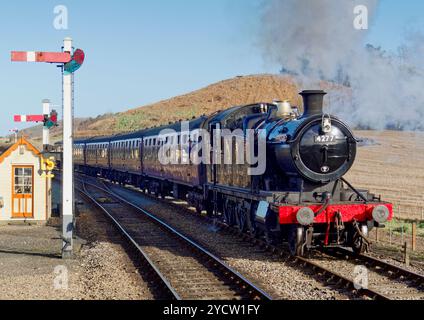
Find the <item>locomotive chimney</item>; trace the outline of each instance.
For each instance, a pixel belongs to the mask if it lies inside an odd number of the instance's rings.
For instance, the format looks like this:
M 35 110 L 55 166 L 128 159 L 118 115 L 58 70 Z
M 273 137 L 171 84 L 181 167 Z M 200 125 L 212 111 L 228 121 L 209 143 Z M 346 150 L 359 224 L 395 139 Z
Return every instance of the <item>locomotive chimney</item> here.
M 319 115 L 323 113 L 323 101 L 324 97 L 327 93 L 321 90 L 306 90 L 302 92 L 299 94 L 303 97 L 304 105 L 304 110 L 302 118 L 303 117 L 308 117 L 316 115 Z

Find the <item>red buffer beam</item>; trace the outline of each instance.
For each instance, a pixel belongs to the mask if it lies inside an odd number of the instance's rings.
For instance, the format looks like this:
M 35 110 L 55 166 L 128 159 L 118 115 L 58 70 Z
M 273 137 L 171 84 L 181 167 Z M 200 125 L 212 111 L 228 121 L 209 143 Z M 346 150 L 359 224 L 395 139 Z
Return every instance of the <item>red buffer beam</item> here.
M 46 52 L 24 51 L 11 51 L 11 62 L 34 62 L 57 63 L 67 63 L 71 61 L 71 57 L 70 53 L 66 52 Z

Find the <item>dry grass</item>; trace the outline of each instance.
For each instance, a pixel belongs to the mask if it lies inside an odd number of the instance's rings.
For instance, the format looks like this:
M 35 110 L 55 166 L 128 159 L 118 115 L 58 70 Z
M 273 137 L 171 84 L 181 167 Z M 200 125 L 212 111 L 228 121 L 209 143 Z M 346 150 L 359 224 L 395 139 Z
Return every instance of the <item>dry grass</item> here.
M 185 120 L 200 116 L 203 114 L 211 114 L 219 110 L 222 110 L 232 106 L 260 102 L 267 102 L 276 99 L 288 99 L 296 104 L 300 104 L 300 98 L 298 95 L 298 89 L 295 84 L 290 78 L 278 76 L 266 75 L 257 75 L 253 76 L 239 77 L 217 83 L 191 93 L 166 100 L 150 105 L 145 106 L 134 109 L 108 117 L 101 118 L 88 124 L 85 133 L 92 131 L 102 132 L 105 128 L 109 128 L 111 132 L 119 132 L 132 131 L 144 128 L 166 124 L 180 120 Z

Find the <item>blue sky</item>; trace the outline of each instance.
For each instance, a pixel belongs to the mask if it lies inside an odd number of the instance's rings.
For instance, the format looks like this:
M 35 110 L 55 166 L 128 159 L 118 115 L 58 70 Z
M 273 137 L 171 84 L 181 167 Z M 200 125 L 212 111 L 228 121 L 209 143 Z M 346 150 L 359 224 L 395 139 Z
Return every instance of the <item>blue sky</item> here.
M 265 64 L 260 49 L 255 46 L 255 39 L 260 17 L 260 0 L 123 0 L 119 1 L 45 0 L 41 1 L 18 0 L 0 3 L 0 76 L 1 102 L 0 135 L 6 134 L 9 129 L 17 126 L 12 121 L 13 114 L 40 114 L 42 100 L 49 97 L 61 110 L 61 78 L 59 70 L 54 65 L 10 63 L 10 50 L 59 51 L 64 37 L 72 36 L 75 47 L 83 48 L 86 53 L 86 63 L 75 75 L 75 112 L 77 116 L 94 116 L 108 112 L 117 112 L 192 91 L 218 81 L 240 75 L 263 73 L 277 73 L 280 66 Z M 371 29 L 368 41 L 393 51 L 401 42 L 406 29 L 424 30 L 424 23 L 420 17 L 424 12 L 424 0 L 382 0 L 376 20 Z M 53 10 L 56 5 L 66 5 L 69 10 L 69 30 L 59 30 L 53 28 L 54 15 Z

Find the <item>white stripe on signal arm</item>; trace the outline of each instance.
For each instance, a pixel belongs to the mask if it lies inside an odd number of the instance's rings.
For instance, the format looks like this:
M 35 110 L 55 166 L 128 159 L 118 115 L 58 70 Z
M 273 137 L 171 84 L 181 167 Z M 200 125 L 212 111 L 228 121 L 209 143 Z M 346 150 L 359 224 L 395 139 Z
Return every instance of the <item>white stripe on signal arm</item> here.
M 27 54 L 27 61 L 30 62 L 36 62 L 36 53 L 33 51 L 28 51 Z
M 26 115 L 21 115 L 21 122 L 26 122 L 26 117 L 27 119 Z

